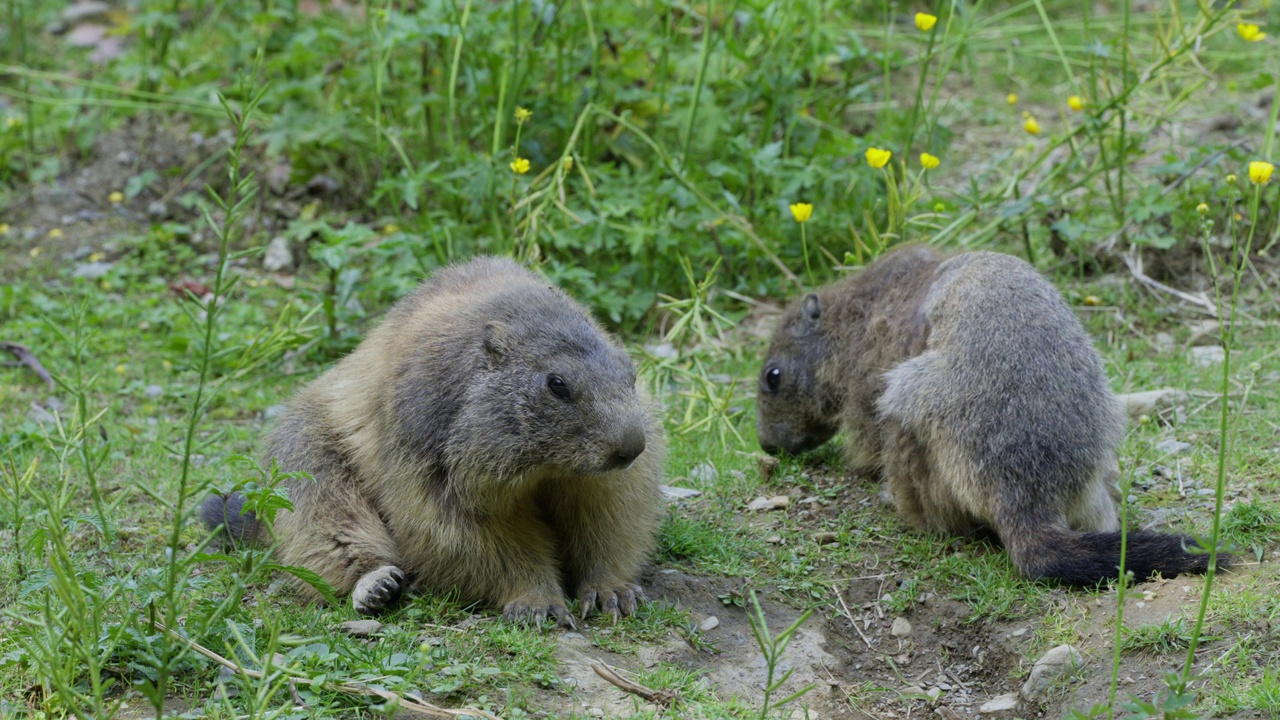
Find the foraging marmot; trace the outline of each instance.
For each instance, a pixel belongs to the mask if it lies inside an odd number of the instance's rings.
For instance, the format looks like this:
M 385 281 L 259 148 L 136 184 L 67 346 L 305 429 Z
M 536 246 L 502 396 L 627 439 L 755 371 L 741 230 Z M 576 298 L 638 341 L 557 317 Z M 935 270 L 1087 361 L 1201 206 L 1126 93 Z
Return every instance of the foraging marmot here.
M 614 616 L 631 613 L 645 594 L 635 582 L 655 543 L 662 507 L 659 488 L 666 445 L 656 407 L 637 388 L 634 364 L 574 300 L 542 278 L 506 259 L 483 258 L 443 269 L 390 309 L 382 323 L 348 356 L 297 393 L 269 437 L 265 456 L 279 459 L 282 471 L 307 471 L 314 479 L 287 482 L 295 510 L 281 514 L 275 525 L 281 561 L 315 570 L 340 593 L 351 593 L 355 610 L 368 613 L 383 609 L 407 587 L 457 593 L 463 602 L 482 601 L 503 609 L 506 618 L 542 620 L 549 615 L 570 626 L 564 588 L 579 597 L 583 616 L 596 607 Z M 201 516 L 209 526 L 226 525 L 234 537 L 252 538 L 258 521 L 239 515 L 243 497 L 207 498 Z
M 1087 586 L 1118 575 L 1120 536 L 1113 491 L 1118 472 L 1116 453 L 1126 422 L 1088 335 L 1056 289 L 1023 260 L 991 252 L 964 253 L 947 259 L 929 248 L 912 246 L 895 250 L 859 272 L 796 301 L 781 317 L 760 375 L 758 402 L 758 438 L 766 452 L 800 452 L 820 446 L 843 427 L 847 431 L 849 463 L 862 470 L 880 470 L 899 511 L 917 528 L 964 535 L 984 526 L 996 532 L 1022 575 Z M 1207 555 L 1187 553 L 1184 537 L 1132 530 L 1128 534 L 1126 567 L 1142 580 L 1159 570 L 1165 577 L 1207 570 Z

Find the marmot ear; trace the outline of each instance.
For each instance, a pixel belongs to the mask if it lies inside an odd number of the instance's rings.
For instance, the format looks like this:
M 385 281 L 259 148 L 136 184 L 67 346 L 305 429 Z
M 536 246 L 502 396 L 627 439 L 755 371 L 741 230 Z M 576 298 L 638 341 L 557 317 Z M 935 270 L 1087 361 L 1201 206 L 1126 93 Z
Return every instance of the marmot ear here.
M 802 334 L 808 334 L 817 330 L 819 326 L 819 322 L 821 315 L 821 307 L 819 299 L 816 294 L 811 293 L 804 298 L 801 305 L 799 328 Z
M 508 329 L 506 325 L 497 321 L 490 321 L 484 325 L 483 345 L 486 351 L 495 358 L 500 358 L 506 355 L 508 351 Z

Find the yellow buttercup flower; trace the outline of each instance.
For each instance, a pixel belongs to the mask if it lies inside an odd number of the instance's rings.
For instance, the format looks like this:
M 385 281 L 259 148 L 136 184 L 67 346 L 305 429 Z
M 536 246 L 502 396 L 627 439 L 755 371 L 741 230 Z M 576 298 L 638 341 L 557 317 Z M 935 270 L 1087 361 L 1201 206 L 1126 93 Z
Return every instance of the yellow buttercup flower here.
M 566 174 L 571 171 L 574 165 L 574 161 L 572 156 L 566 156 L 563 161 L 563 169 Z
M 1237 176 L 1233 173 L 1229 174 L 1225 177 L 1225 182 L 1228 184 L 1235 184 L 1237 181 Z
M 1032 135 L 1037 135 L 1042 131 L 1040 126 L 1034 117 L 1028 115 L 1025 120 L 1023 127 L 1026 132 Z
M 925 13 L 916 13 L 915 18 L 915 23 L 918 29 L 926 32 L 932 29 L 935 25 L 938 19 L 936 16 Z
M 517 157 L 514 161 L 509 164 L 509 166 L 513 172 L 521 175 L 527 173 L 530 168 L 530 162 L 528 159 Z
M 517 107 L 515 111 L 515 118 L 517 122 L 522 124 L 531 119 L 532 115 L 531 111 L 523 107 Z
M 89 262 L 94 263 L 103 261 L 106 257 L 106 254 L 103 252 L 97 252 L 90 254 L 87 258 Z
M 1245 23 L 1237 23 L 1237 31 L 1239 36 L 1247 42 L 1258 42 L 1266 38 L 1266 34 L 1260 30 L 1259 24 Z
M 1011 105 L 1016 105 L 1018 101 L 1018 95 L 1015 93 L 1010 93 L 1005 97 L 1007 104 Z
M 920 155 L 920 162 L 923 168 L 931 170 L 937 168 L 940 164 L 940 158 L 925 152 Z
M 116 191 L 109 194 L 108 199 L 110 203 L 114 204 L 118 204 L 124 201 L 124 193 Z
M 123 364 L 118 364 L 115 369 L 116 374 L 124 375 L 127 371 L 127 366 Z
M 53 228 L 48 232 L 47 237 L 51 239 L 58 239 L 63 237 L 63 231 L 59 228 Z
M 1067 103 L 1071 110 L 1078 112 L 1083 109 L 1084 105 L 1083 99 L 1077 95 L 1072 95 L 1067 98 Z
M 382 229 L 382 233 L 385 235 L 392 235 L 400 232 L 400 228 L 397 224 L 391 223 L 387 223 Z
M 794 219 L 800 223 L 805 223 L 810 219 L 813 209 L 813 205 L 809 203 L 796 203 L 789 206 Z
M 1200 214 L 1207 214 L 1210 208 L 1207 204 L 1202 202 L 1196 206 L 1196 212 Z
M 892 156 L 892 151 L 871 147 L 866 152 L 866 160 L 871 167 L 878 169 L 885 167 Z
M 1267 183 L 1271 179 L 1275 166 L 1271 163 L 1263 161 L 1254 161 L 1249 163 L 1248 170 L 1249 178 L 1254 184 L 1261 185 Z

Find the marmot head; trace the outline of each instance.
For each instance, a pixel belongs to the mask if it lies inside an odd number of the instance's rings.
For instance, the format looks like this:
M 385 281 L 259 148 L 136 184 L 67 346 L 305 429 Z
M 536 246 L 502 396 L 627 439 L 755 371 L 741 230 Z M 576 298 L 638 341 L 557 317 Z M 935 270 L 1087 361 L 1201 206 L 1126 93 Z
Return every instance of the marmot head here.
M 636 371 L 631 359 L 600 330 L 578 305 L 560 292 L 544 287 L 511 289 L 478 308 L 477 327 L 472 339 L 481 367 L 468 385 L 449 445 L 467 457 L 455 456 L 456 466 L 480 469 L 495 477 L 512 479 L 535 470 L 587 475 L 602 474 L 630 466 L 646 449 L 646 409 L 636 389 Z
M 827 334 L 823 328 L 821 303 L 817 294 L 809 294 L 788 308 L 781 318 L 772 338 L 768 356 L 761 369 L 757 397 L 757 433 L 762 449 L 773 455 L 781 451 L 800 453 L 820 446 L 832 437 L 839 428 L 838 407 L 822 387 L 816 374 L 826 354 Z

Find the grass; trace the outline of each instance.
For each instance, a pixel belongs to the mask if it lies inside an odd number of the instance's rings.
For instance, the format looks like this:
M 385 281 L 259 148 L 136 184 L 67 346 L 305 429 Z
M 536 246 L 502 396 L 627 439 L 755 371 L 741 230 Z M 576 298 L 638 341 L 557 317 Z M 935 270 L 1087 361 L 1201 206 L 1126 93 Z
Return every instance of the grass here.
M 672 507 L 662 526 L 657 567 L 725 581 L 723 616 L 746 619 L 749 593 L 814 616 L 833 647 L 860 648 L 835 596 L 858 583 L 875 585 L 866 607 L 960 636 L 1031 626 L 1035 652 L 1063 642 L 1094 642 L 1101 657 L 1119 643 L 1122 664 L 1175 672 L 1179 651 L 1198 658 L 1193 712 L 1208 715 L 1278 707 L 1274 550 L 1280 526 L 1273 349 L 1279 345 L 1274 268 L 1262 259 L 1247 274 L 1227 372 L 1190 358 L 1204 310 L 1127 279 L 1121 254 L 1145 258 L 1147 274 L 1173 287 L 1214 295 L 1197 236 L 1221 250 L 1248 236 L 1256 249 L 1277 244 L 1275 181 L 1254 196 L 1243 166 L 1273 152 L 1274 114 L 1216 112 L 1253 103 L 1280 78 L 1271 45 L 1238 38 L 1235 21 L 1280 21 L 1275 9 L 1164 3 L 1142 13 L 1081 11 L 1073 2 L 937 4 L 934 29 L 918 32 L 906 8 L 871 2 L 580 4 L 368 3 L 355 15 L 293 3 L 142 2 L 105 19 L 126 49 L 102 67 L 40 29 L 57 18 L 52 4 L 7 0 L 0 104 L 0 339 L 27 344 L 60 383 L 50 394 L 27 368 L 0 368 L 0 604 L 0 715 L 108 717 L 140 705 L 199 709 L 215 717 L 287 715 L 301 702 L 313 718 L 387 713 L 390 707 L 324 686 L 352 680 L 509 716 L 573 713 L 555 636 L 509 625 L 443 597 L 413 597 L 387 616 L 378 639 L 364 643 L 339 631 L 351 608 L 305 605 L 282 589 L 264 553 L 223 554 L 186 515 L 205 491 L 256 481 L 270 504 L 272 479 L 243 463 L 289 394 L 353 346 L 387 306 L 438 265 L 479 252 L 511 253 L 534 263 L 623 334 L 668 406 L 669 482 L 702 492 Z M 1221 526 L 1243 569 L 1209 589 L 1203 653 L 1193 652 L 1201 632 L 1181 619 L 1117 630 L 1119 640 L 1088 640 L 1090 608 L 1115 607 L 1115 588 L 1073 593 L 1019 579 L 998 546 L 909 532 L 878 499 L 875 480 L 848 476 L 834 444 L 760 476 L 752 423 L 761 309 L 906 239 L 1031 256 L 1087 322 L 1118 393 L 1172 387 L 1189 395 L 1132 430 L 1120 452 L 1132 469 L 1131 523 L 1208 533 L 1221 447 L 1226 481 Z M 696 630 L 690 608 L 658 602 L 615 626 L 591 622 L 582 632 L 595 649 L 629 659 L 669 642 L 691 646 L 706 666 L 659 662 L 636 673 L 643 685 L 680 692 L 682 711 L 713 717 L 759 717 L 761 702 L 717 689 L 709 673 L 733 648 Z M 270 674 L 264 682 L 231 681 L 240 693 L 211 703 L 218 668 L 150 623 L 178 626 L 214 652 Z M 849 671 L 841 691 L 855 711 L 896 695 L 883 677 Z M 259 250 L 274 235 L 291 241 L 300 271 L 285 276 L 260 270 Z M 787 511 L 748 512 L 753 497 L 789 495 Z M 893 151 L 883 171 L 862 162 L 870 147 Z M 788 206 L 811 202 L 814 216 L 798 228 Z M 927 150 L 942 166 L 922 172 L 916 158 Z M 1037 117 L 1041 135 L 1023 132 L 1023 111 Z M 515 157 L 529 159 L 527 175 L 508 169 Z

